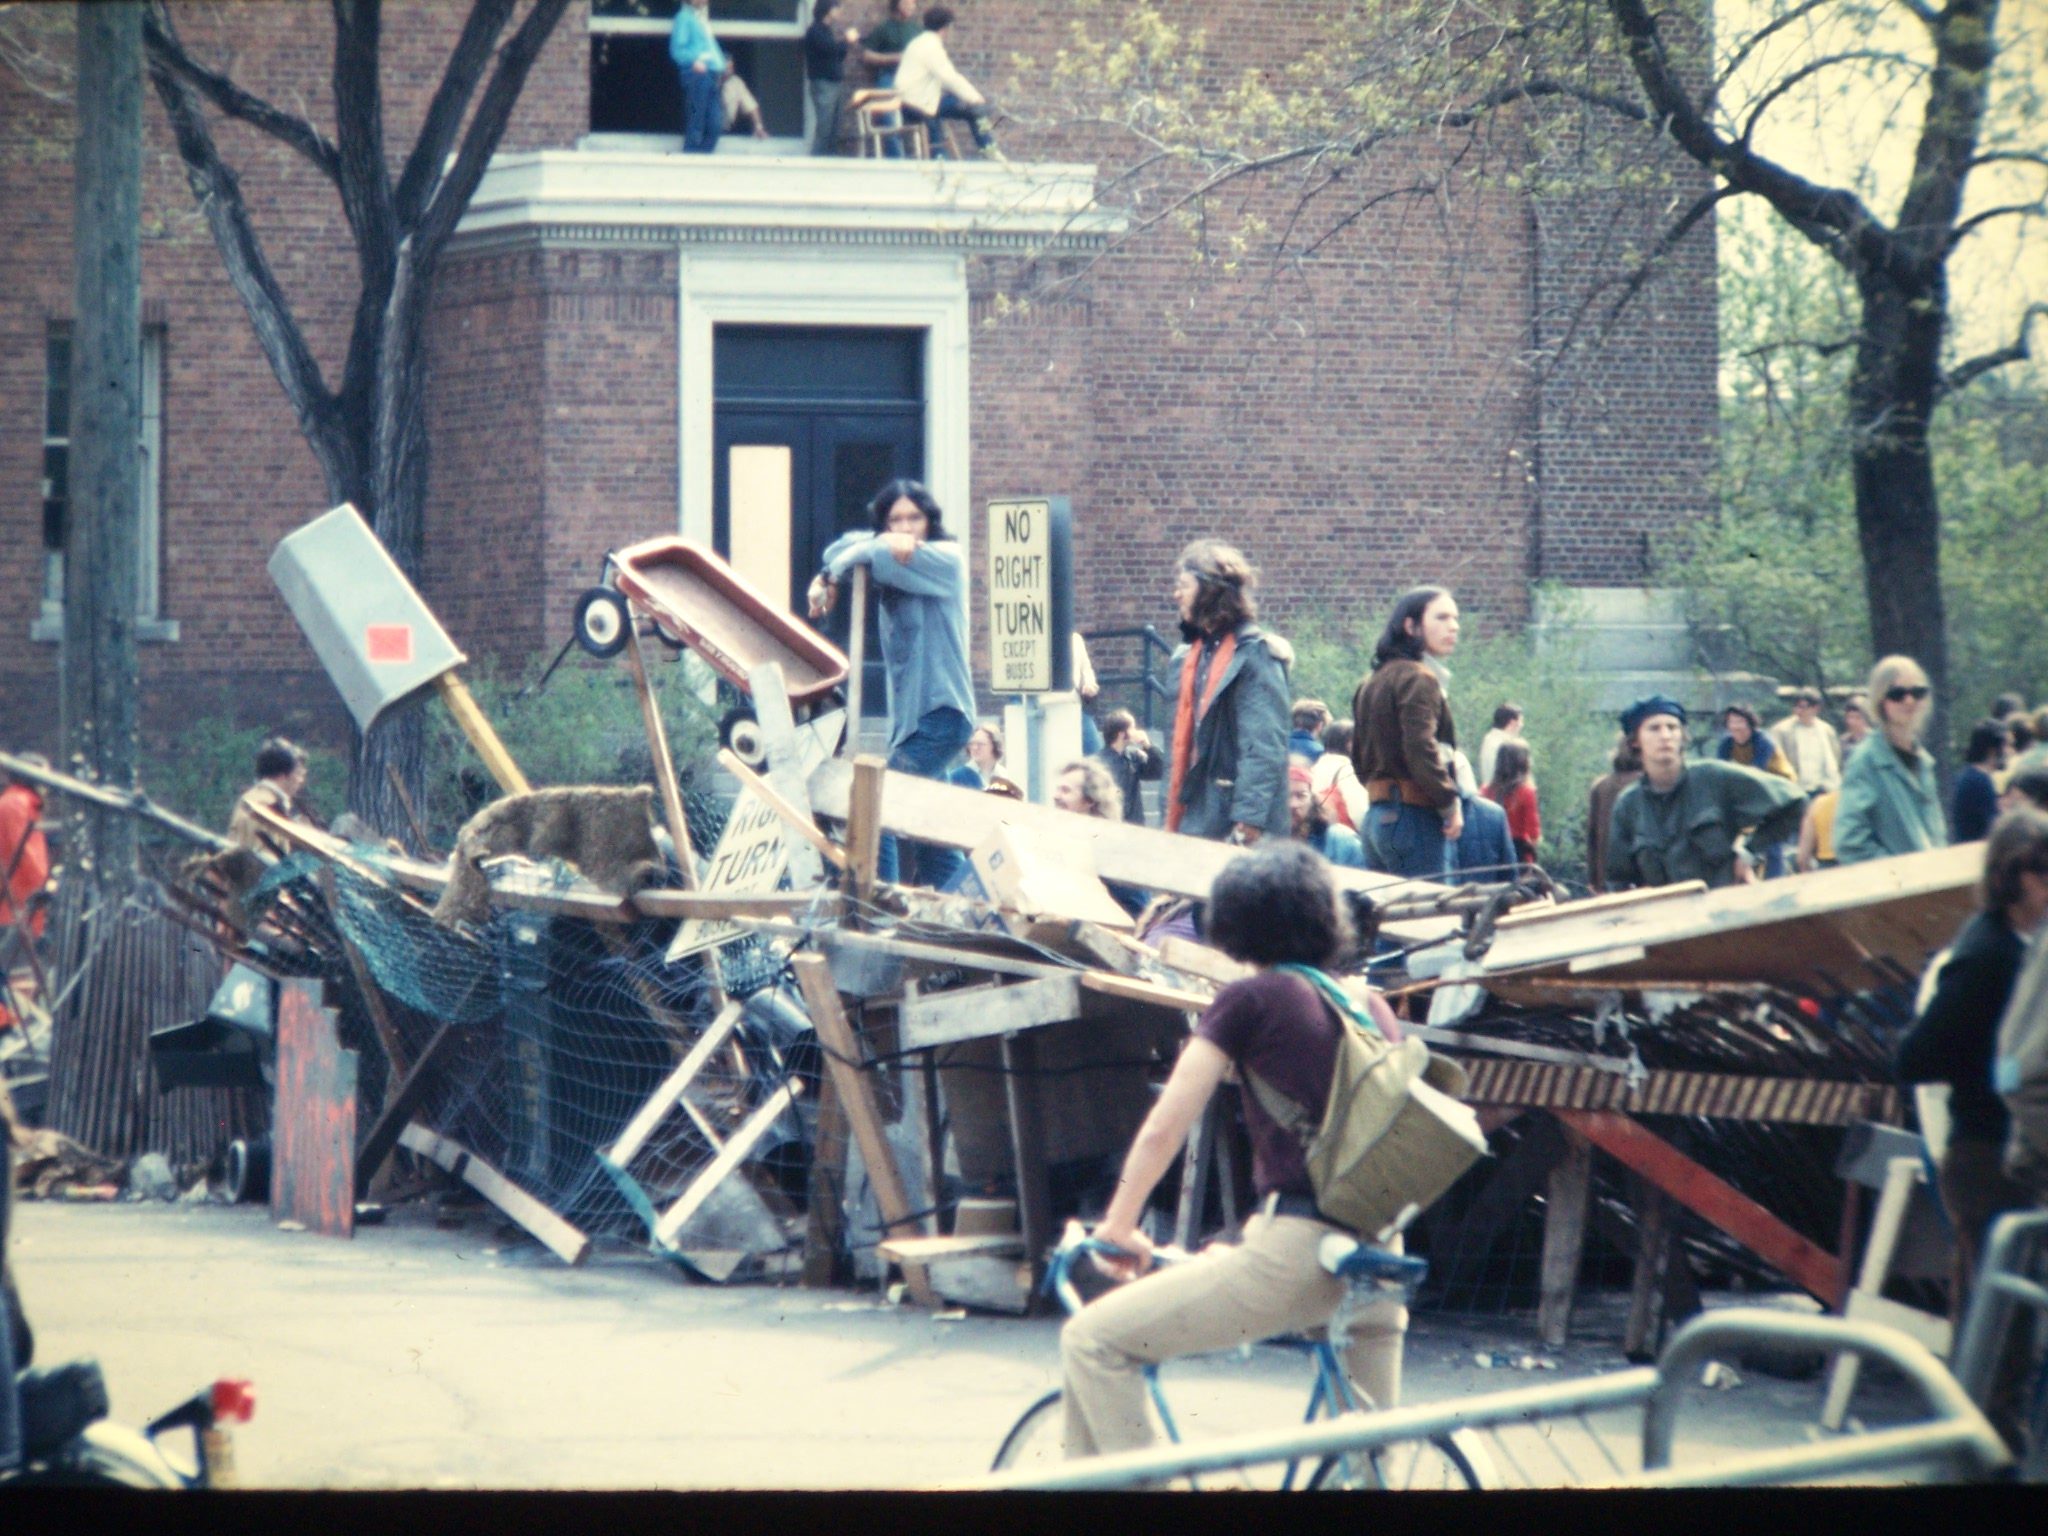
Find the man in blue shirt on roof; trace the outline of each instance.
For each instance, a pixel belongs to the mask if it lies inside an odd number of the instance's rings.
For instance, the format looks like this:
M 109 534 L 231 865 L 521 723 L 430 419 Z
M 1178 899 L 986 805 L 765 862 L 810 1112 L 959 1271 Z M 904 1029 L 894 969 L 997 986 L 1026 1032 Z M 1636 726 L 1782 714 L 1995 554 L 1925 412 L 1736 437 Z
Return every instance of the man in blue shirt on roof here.
M 679 71 L 684 105 L 684 153 L 712 153 L 717 147 L 723 125 L 720 97 L 721 82 L 728 67 L 727 59 L 711 32 L 708 21 L 709 0 L 684 0 L 678 11 L 671 33 L 669 51 Z

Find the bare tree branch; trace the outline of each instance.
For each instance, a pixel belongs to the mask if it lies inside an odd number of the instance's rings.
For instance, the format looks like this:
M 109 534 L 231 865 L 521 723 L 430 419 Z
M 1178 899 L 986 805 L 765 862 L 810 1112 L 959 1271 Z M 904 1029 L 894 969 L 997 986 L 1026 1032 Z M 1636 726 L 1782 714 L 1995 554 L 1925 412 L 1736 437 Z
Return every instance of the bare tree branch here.
M 2003 217 L 2040 217 L 2048 213 L 2048 195 L 2028 203 L 1999 205 L 1982 211 L 1959 223 L 1952 232 L 1947 242 L 1947 248 L 1952 251 L 1966 237 L 1978 228 Z
M 1755 131 L 1768 109 L 1806 81 L 1840 65 L 1881 61 L 1904 64 L 1913 71 L 1924 71 L 1924 66 L 1917 61 L 1887 50 L 1856 49 L 1838 52 L 1815 59 L 1775 80 L 1770 88 L 1748 105 L 1748 114 L 1739 134 L 1739 142 L 1746 150 L 1752 141 Z
M 251 224 L 236 175 L 221 159 L 198 103 L 183 74 L 151 48 L 147 71 L 166 110 L 191 187 L 219 248 L 229 280 L 244 304 L 258 339 L 310 443 L 320 455 L 331 491 L 348 483 L 353 465 L 345 435 L 336 422 L 335 400 L 327 388 Z
M 2031 356 L 2030 331 L 2034 320 L 2048 315 L 2048 303 L 2035 303 L 2028 306 L 2021 317 L 2015 340 L 2006 346 L 1978 356 L 1948 371 L 1940 382 L 1939 393 L 1943 397 L 1956 393 L 1984 375 L 2010 364 L 2026 360 Z
M 1609 306 L 1605 323 L 1610 328 L 1691 231 L 1722 202 L 1750 194 L 1742 189 L 1723 182 L 1697 198 L 1673 224 L 1662 233 L 1650 253 L 1623 278 L 1620 292 Z
M 463 138 L 456 162 L 431 195 L 412 234 L 412 261 L 419 263 L 422 277 L 430 272 L 483 175 L 503 135 L 527 75 L 566 8 L 567 0 L 536 0 L 523 22 L 502 48 Z
M 1940 20 L 1939 14 L 1923 0 L 1896 0 L 1896 2 L 1931 29 L 1937 25 Z
M 1981 127 L 1996 50 L 1991 29 L 1999 0 L 1950 0 L 1932 28 L 1937 60 L 1930 80 L 1923 127 L 1916 149 L 1913 173 L 1896 219 L 1897 239 L 1918 267 L 1942 262 L 1949 248 L 1949 233 L 1958 218 Z
M 457 132 L 498 37 L 515 8 L 516 0 L 475 0 L 426 113 L 419 135 L 399 178 L 395 201 L 400 227 L 414 228 L 451 149 Z
M 1711 113 L 1720 93 L 1758 48 L 1785 29 L 1796 24 L 1816 11 L 1836 4 L 1838 0 L 1804 0 L 1801 4 L 1775 18 L 1749 35 L 1733 52 L 1699 103 L 1699 109 L 1703 116 Z
M 155 0 L 144 13 L 144 41 L 153 69 L 162 68 L 201 94 L 225 115 L 258 128 L 298 151 L 330 179 L 338 179 L 339 156 L 334 144 L 304 119 L 285 112 L 249 92 L 219 72 L 205 68 L 192 58 L 179 37 L 165 0 Z

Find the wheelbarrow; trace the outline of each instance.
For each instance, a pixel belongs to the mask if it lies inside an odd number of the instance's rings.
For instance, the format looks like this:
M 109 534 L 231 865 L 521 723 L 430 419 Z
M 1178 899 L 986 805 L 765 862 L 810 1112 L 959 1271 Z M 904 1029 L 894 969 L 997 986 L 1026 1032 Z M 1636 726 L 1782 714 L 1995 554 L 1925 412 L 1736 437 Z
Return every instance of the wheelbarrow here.
M 839 704 L 849 671 L 847 656 L 805 623 L 780 610 L 711 549 L 679 535 L 652 538 L 606 556 L 602 583 L 583 592 L 574 610 L 574 640 L 589 654 L 605 659 L 623 652 L 639 619 L 647 619 L 655 636 L 674 650 L 690 649 L 746 699 L 751 696 L 750 670 L 770 661 L 781 664 L 792 709 L 800 721 Z M 759 768 L 767 756 L 753 707 L 745 701 L 722 716 L 719 741 L 750 767 Z

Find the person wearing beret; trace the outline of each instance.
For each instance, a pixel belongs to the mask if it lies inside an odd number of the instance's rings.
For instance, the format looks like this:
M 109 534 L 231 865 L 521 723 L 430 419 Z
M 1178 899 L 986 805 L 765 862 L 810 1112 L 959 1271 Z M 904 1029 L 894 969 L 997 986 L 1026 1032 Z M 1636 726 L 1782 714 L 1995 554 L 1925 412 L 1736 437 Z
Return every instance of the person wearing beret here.
M 1737 851 L 1743 837 L 1759 849 L 1796 835 L 1807 796 L 1789 781 L 1740 765 L 1715 759 L 1687 760 L 1686 710 L 1676 700 L 1658 694 L 1635 702 L 1621 717 L 1621 727 L 1640 755 L 1644 775 L 1617 800 L 1604 853 L 1604 874 L 1610 891 L 1700 880 L 1712 888 L 1756 879 L 1754 866 Z

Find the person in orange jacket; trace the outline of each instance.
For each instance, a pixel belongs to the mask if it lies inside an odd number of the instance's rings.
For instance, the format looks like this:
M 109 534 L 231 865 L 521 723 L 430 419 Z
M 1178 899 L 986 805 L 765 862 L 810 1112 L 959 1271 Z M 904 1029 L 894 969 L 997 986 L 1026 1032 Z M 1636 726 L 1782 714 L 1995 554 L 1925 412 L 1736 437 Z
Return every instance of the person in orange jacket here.
M 39 826 L 44 804 L 40 788 L 28 779 L 10 775 L 6 787 L 0 790 L 0 875 L 4 875 L 4 884 L 0 884 L 0 928 L 20 923 L 22 913 L 27 912 L 26 933 L 39 940 L 44 930 L 45 915 L 40 909 L 28 912 L 28 903 L 49 881 L 50 863 L 47 841 Z M 31 767 L 48 769 L 47 760 L 35 753 L 20 754 L 20 761 Z

